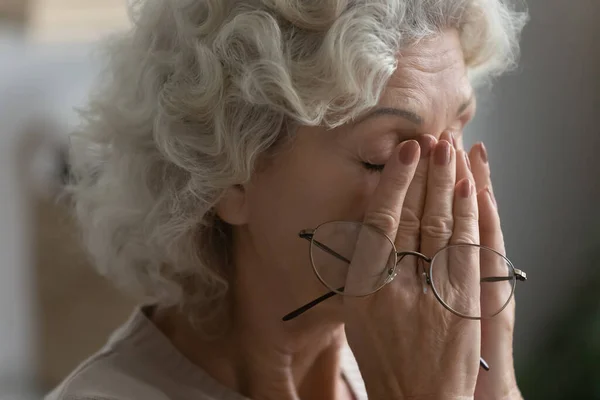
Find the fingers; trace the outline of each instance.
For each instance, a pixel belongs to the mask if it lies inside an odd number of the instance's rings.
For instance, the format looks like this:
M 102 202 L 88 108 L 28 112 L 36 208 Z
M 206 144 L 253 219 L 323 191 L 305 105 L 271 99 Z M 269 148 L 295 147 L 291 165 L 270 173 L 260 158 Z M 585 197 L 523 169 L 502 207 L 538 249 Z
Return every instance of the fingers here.
M 490 247 L 504 254 L 504 245 L 496 201 L 493 192 L 490 168 L 487 151 L 483 143 L 478 143 L 473 147 L 469 153 L 469 157 L 472 167 L 472 171 L 476 186 L 480 221 L 479 222 L 480 236 L 481 244 L 485 246 Z
M 492 371 L 479 376 L 477 383 L 477 394 L 487 392 L 490 387 L 504 386 L 509 381 L 509 388 L 515 380 L 514 374 L 507 375 L 504 370 L 513 371 L 503 366 L 513 365 L 512 348 L 512 334 L 514 327 L 515 300 L 512 296 L 511 303 L 500 314 L 491 319 L 483 320 L 481 324 L 482 341 L 481 350 L 483 356 L 492 365 Z M 504 255 L 505 249 L 500 219 L 492 188 L 490 169 L 487 153 L 484 145 L 480 143 L 472 147 L 469 154 L 472 165 L 476 183 L 479 214 L 479 221 L 480 239 L 483 246 L 489 247 Z M 481 284 L 481 307 L 484 313 L 490 314 L 505 304 L 506 300 L 512 293 L 512 286 L 507 282 Z M 493 256 L 485 257 L 486 253 L 482 252 L 480 271 L 482 278 L 502 276 L 507 276 L 507 265 L 499 257 Z
M 479 244 L 479 223 L 477 199 L 474 185 L 471 180 L 467 178 L 463 178 L 456 186 L 456 192 L 454 200 L 454 208 L 453 212 L 454 224 L 454 230 L 449 244 Z
M 393 276 L 395 264 L 395 255 L 392 241 L 397 231 L 405 198 L 416 169 L 420 155 L 420 148 L 418 142 L 413 140 L 404 142 L 398 146 L 397 151 L 386 164 L 377 187 L 374 192 L 366 213 L 364 222 L 366 226 L 361 229 L 347 278 L 345 292 L 366 295 L 380 287 Z
M 457 154 L 457 162 L 456 160 L 457 170 L 456 181 L 459 182 L 465 178 L 469 179 L 474 183 L 474 178 L 473 174 L 471 170 L 471 166 L 468 154 L 463 150 L 458 150 L 458 148 L 456 152 Z
M 462 150 L 457 150 L 456 155 L 457 184 L 455 188 L 454 205 L 453 215 L 454 221 L 454 230 L 449 244 L 469 243 L 479 244 L 478 214 L 476 190 L 469 160 L 467 153 Z
M 483 246 L 494 249 L 501 254 L 505 254 L 505 250 L 499 215 L 491 188 L 490 171 L 486 150 L 483 144 L 477 144 L 470 152 L 474 163 L 473 167 L 478 187 L 477 199 L 479 214 L 479 227 L 480 241 Z M 509 282 L 483 283 L 481 289 L 481 308 L 483 313 L 490 315 L 502 308 L 512 292 L 512 286 Z M 483 278 L 508 276 L 509 272 L 506 262 L 500 257 L 488 252 L 481 252 L 480 273 Z
M 477 199 L 474 182 L 470 170 L 470 163 L 464 150 L 457 150 L 456 155 L 456 166 L 457 182 L 454 193 L 452 219 L 453 217 L 453 232 L 449 244 L 454 246 L 449 247 L 447 251 L 437 256 L 434 262 L 438 266 L 432 279 L 438 283 L 437 287 L 440 294 L 451 307 L 456 311 L 466 315 L 476 316 L 480 314 L 479 295 L 480 285 L 479 262 L 479 248 L 471 246 L 459 246 L 463 244 L 479 244 L 478 211 Z M 443 280 L 436 279 L 435 274 L 448 277 L 445 286 Z M 443 270 L 443 265 L 447 265 L 447 271 Z M 437 257 L 442 257 L 438 261 Z
M 483 143 L 478 143 L 472 147 L 469 153 L 469 158 L 472 169 L 473 176 L 475 180 L 476 189 L 478 193 L 487 187 L 491 187 L 490 171 L 487 151 Z
M 505 255 L 505 248 L 499 215 L 490 188 L 486 187 L 478 193 L 477 197 L 479 213 L 479 228 L 481 244 L 491 248 Z
M 452 306 L 461 313 L 469 315 L 479 315 L 479 301 L 472 301 L 479 298 L 479 248 L 471 246 L 453 246 L 448 249 L 446 262 L 448 266 L 447 276 L 449 285 L 459 291 L 452 291 Z M 451 245 L 466 244 L 479 244 L 477 201 L 474 184 L 471 179 L 463 178 L 456 186 L 454 201 L 454 231 L 450 243 Z
M 424 213 L 421 224 L 421 252 L 430 257 L 434 255 L 437 251 L 447 245 L 452 235 L 453 229 L 453 201 L 456 179 L 456 157 L 455 150 L 448 140 L 444 140 L 444 135 L 436 146 L 430 159 L 428 175 L 427 190 Z
M 504 242 L 500 225 L 500 220 L 489 189 L 485 188 L 477 195 L 480 213 L 479 226 L 482 245 L 491 248 L 504 255 L 505 253 Z M 486 315 L 494 315 L 506 305 L 506 302 L 511 296 L 513 288 L 513 283 L 508 281 L 482 283 L 481 288 L 481 301 L 480 301 L 482 312 Z M 504 277 L 511 276 L 511 271 L 504 259 L 492 252 L 481 252 L 480 269 L 481 278 L 500 277 Z M 504 313 L 510 322 L 513 318 L 510 313 Z M 511 323 L 507 326 L 512 327 Z
M 438 142 L 432 135 L 424 135 L 419 138 L 419 143 L 421 148 L 420 159 L 412 181 L 409 186 L 403 206 L 395 242 L 397 249 L 401 251 L 404 250 L 418 251 L 420 244 L 420 228 L 425 202 L 427 183 L 427 178 L 429 163 L 429 158 L 433 149 Z
M 438 141 L 432 135 L 424 135 L 418 138 L 421 148 L 421 156 L 415 173 L 406 195 L 396 236 L 395 244 L 398 251 L 420 251 L 420 238 L 421 220 L 423 213 L 427 188 L 427 178 L 429 166 L 429 158 Z M 396 281 L 400 282 L 401 286 L 406 289 L 418 287 L 414 284 L 418 277 L 419 272 L 418 268 L 420 260 L 413 256 L 406 256 L 398 260 Z
M 417 165 L 417 161 L 420 155 L 420 147 L 417 141 L 411 140 L 399 145 L 395 156 L 391 157 L 384 169 L 379 183 L 373 194 L 372 201 L 367 210 L 364 222 L 379 229 L 389 237 L 394 238 L 399 224 L 402 208 L 408 188 L 414 175 Z

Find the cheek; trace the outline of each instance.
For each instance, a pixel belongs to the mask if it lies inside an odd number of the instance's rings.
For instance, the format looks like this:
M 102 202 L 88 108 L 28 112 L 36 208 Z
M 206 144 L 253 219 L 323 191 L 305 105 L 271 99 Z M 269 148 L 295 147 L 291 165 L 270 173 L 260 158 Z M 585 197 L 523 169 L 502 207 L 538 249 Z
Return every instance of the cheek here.
M 251 223 L 261 225 L 265 223 L 279 230 L 298 230 L 316 227 L 321 223 L 333 220 L 359 220 L 363 218 L 367 203 L 374 186 L 370 176 L 357 176 L 356 171 L 351 171 L 347 168 L 329 168 L 319 171 L 306 171 L 301 175 L 284 175 L 282 171 L 272 178 L 262 183 L 263 188 L 252 196 L 249 205 Z
M 315 276 L 310 261 L 308 242 L 297 235 L 302 230 L 315 228 L 322 223 L 335 220 L 362 221 L 367 203 L 372 191 L 374 174 L 367 174 L 358 167 L 347 160 L 330 156 L 327 160 L 319 165 L 315 162 L 292 168 L 281 168 L 264 177 L 252 190 L 249 197 L 249 222 L 245 230 L 248 235 L 244 238 L 251 248 L 249 252 L 251 258 L 255 258 L 257 268 L 252 275 L 263 278 L 256 284 L 265 285 L 274 296 L 282 299 L 287 298 L 291 308 L 322 295 L 324 290 L 322 283 Z M 273 292 L 274 288 L 279 288 L 280 292 Z
M 369 182 L 362 177 L 355 174 L 348 173 L 328 174 L 324 173 L 314 183 L 313 190 L 305 193 L 304 202 L 310 205 L 311 212 L 313 216 L 312 220 L 318 224 L 330 221 L 339 220 L 347 220 L 351 221 L 362 220 L 364 215 L 370 191 L 371 193 Z
M 344 220 L 355 221 L 363 219 L 367 204 L 377 179 L 377 174 L 370 174 L 347 158 L 331 156 L 328 161 L 312 171 L 309 178 L 299 179 L 293 196 L 298 200 L 295 208 L 297 215 L 307 228 L 315 227 L 321 223 L 338 220 Z
M 254 187 L 249 198 L 249 222 L 248 227 L 256 244 L 262 248 L 263 256 L 269 257 L 276 253 L 289 254 L 298 250 L 305 251 L 306 243 L 297 237 L 302 229 L 312 229 L 325 222 L 337 220 L 362 221 L 370 196 L 376 183 L 376 174 L 367 174 L 347 161 L 323 164 L 319 169 L 313 162 L 309 167 L 281 169 L 263 178 L 259 184 Z

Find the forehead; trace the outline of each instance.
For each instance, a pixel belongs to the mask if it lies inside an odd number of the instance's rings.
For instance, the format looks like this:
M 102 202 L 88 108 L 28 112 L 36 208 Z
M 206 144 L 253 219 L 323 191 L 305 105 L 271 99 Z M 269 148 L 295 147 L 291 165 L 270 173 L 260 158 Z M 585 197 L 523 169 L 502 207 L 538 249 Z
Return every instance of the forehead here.
M 472 97 L 473 90 L 468 78 L 463 52 L 460 43 L 457 30 L 449 30 L 434 38 L 423 40 L 404 49 L 399 53 L 397 67 L 386 88 L 380 101 L 380 105 L 408 109 L 423 117 L 425 124 L 429 126 L 445 123 L 442 119 L 447 120 L 455 116 L 458 108 Z

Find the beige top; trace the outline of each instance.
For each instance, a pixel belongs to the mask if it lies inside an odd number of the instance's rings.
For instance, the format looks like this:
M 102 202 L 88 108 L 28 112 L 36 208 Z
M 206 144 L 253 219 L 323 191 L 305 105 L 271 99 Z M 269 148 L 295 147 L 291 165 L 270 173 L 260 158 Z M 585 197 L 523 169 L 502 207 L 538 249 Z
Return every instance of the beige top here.
M 134 312 L 129 321 L 113 334 L 104 348 L 83 363 L 52 392 L 44 399 L 51 400 L 250 400 L 245 397 L 222 385 L 197 366 L 193 364 L 180 353 L 144 313 L 143 309 L 139 308 Z M 349 348 L 346 347 L 342 353 L 342 366 L 344 376 L 358 400 L 367 400 L 366 391 L 355 360 Z

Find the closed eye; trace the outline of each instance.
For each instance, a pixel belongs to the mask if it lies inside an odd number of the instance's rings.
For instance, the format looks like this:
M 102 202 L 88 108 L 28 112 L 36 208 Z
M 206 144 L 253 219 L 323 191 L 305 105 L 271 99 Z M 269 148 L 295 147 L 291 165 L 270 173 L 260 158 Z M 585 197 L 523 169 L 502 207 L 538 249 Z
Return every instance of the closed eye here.
M 363 167 L 369 171 L 372 172 L 380 172 L 384 169 L 385 165 L 383 164 L 373 164 L 366 162 L 362 162 Z

